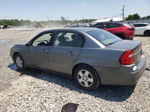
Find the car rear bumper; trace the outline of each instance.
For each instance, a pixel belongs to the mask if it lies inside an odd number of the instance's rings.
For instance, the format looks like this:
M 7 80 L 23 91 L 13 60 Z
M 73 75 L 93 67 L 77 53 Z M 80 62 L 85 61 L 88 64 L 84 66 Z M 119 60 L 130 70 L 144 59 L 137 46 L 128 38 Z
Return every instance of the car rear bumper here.
M 135 85 L 141 76 L 144 72 L 145 68 L 146 59 L 145 57 L 141 57 L 141 58 L 140 62 L 136 65 L 121 66 L 120 68 L 107 68 L 95 67 L 95 68 L 99 74 L 101 79 L 101 84 L 106 85 L 127 85 L 125 86 L 131 85 Z M 137 70 L 134 71 L 133 68 L 134 67 L 136 68 L 137 66 Z
M 135 35 L 133 35 L 129 37 L 129 40 L 133 40 L 134 36 Z
M 134 32 L 136 31 L 132 30 L 134 31 L 130 30 L 125 30 L 124 33 L 125 39 L 133 40 L 134 36 Z
M 126 34 L 125 37 L 125 39 L 132 40 L 133 40 L 134 36 L 134 33 L 132 31 L 130 34 Z

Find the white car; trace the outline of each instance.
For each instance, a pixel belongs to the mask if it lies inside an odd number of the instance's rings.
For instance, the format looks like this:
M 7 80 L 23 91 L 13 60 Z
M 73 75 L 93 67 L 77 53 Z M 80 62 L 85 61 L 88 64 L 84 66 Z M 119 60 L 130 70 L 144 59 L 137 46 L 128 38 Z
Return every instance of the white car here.
M 150 36 L 150 24 L 148 23 L 137 23 L 133 24 L 135 27 L 135 35 L 139 35 Z

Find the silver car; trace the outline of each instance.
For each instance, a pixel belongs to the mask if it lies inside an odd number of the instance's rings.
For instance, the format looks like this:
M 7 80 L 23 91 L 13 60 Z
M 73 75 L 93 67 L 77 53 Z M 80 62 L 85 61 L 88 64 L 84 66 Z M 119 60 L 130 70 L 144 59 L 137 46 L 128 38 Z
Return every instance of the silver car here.
M 17 66 L 19 70 L 25 70 L 25 68 L 29 67 L 43 70 L 47 70 L 56 72 L 64 74 L 73 78 L 78 85 L 83 88 L 87 90 L 94 90 L 101 85 L 135 85 L 145 70 L 145 66 L 146 60 L 143 54 L 140 42 L 136 41 L 127 40 L 123 40 L 108 32 L 95 28 L 67 28 L 63 29 L 56 29 L 44 31 L 38 34 L 25 45 L 16 45 L 11 48 L 11 56 Z

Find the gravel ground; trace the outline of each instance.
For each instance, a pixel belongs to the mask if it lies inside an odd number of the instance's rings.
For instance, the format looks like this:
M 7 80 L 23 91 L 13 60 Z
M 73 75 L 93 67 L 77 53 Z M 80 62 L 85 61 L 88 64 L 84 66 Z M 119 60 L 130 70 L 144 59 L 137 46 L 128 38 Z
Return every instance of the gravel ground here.
M 77 112 L 150 112 L 150 71 L 145 71 L 145 72 L 139 81 L 136 86 L 131 87 L 111 86 L 103 86 L 92 92 L 87 92 L 78 88 L 73 82 L 70 78 L 68 78 L 54 74 L 32 69 L 30 69 L 22 73 L 18 72 L 15 65 L 13 64 L 9 56 L 9 51 L 12 45 L 18 43 L 22 43 L 26 42 L 31 39 L 36 33 L 44 29 L 31 29 L 27 30 L 23 29 L 11 29 L 7 30 L 0 30 L 0 89 L 0 112 L 60 112 L 63 105 L 68 103 L 72 103 L 79 104 Z M 147 60 L 146 67 L 150 68 L 150 37 L 140 37 L 138 36 L 134 39 L 141 41 L 143 45 L 143 49 L 146 56 L 147 56 Z

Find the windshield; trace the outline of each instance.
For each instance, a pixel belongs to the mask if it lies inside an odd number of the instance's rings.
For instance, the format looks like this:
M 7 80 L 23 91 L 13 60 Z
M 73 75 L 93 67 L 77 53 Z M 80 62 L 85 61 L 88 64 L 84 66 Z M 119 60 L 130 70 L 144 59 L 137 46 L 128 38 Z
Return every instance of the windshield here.
M 98 29 L 96 29 L 86 32 L 91 36 L 93 37 L 100 42 L 107 46 L 108 45 L 109 45 L 121 40 L 120 38 L 106 31 Z

